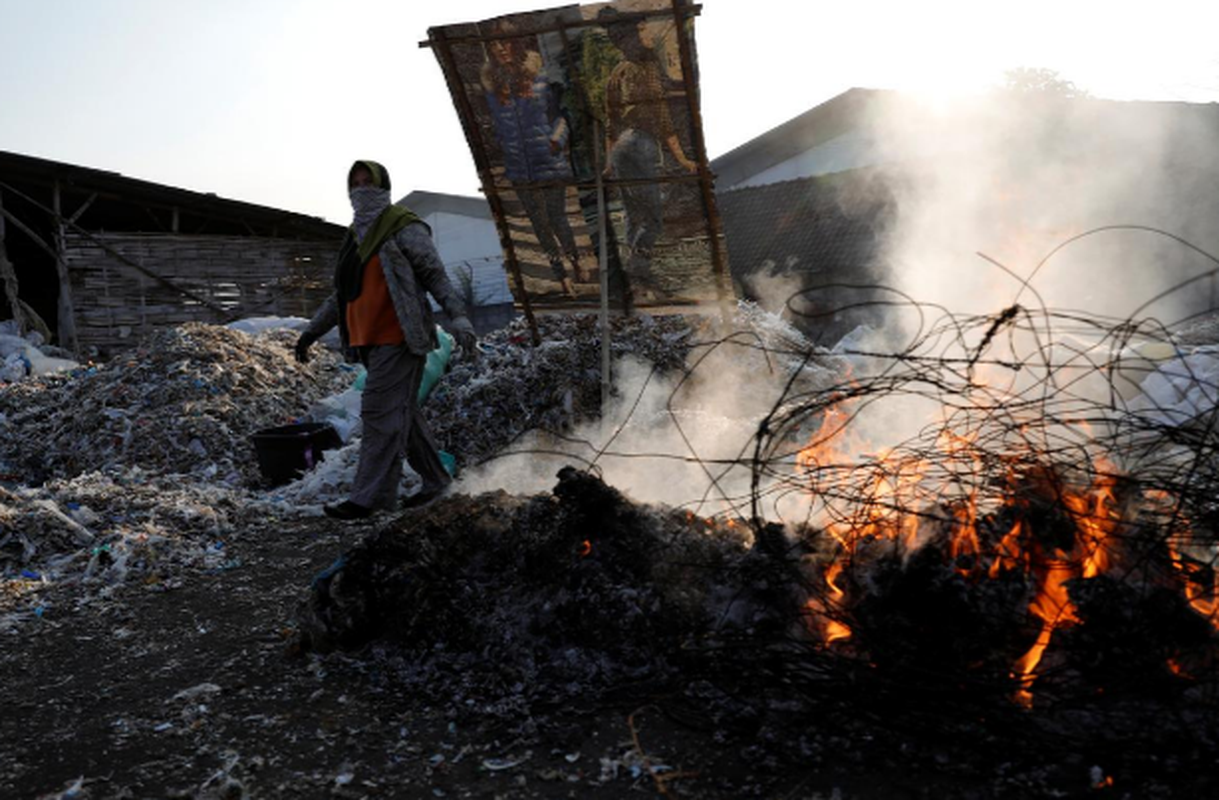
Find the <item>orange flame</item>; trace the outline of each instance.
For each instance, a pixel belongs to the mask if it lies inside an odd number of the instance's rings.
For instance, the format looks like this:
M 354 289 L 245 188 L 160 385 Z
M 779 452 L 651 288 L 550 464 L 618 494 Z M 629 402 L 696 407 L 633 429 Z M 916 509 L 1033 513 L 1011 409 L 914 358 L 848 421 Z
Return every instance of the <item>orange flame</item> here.
M 827 645 L 835 641 L 849 638 L 852 634 L 851 629 L 842 622 L 826 617 L 825 626 L 824 640 Z M 834 583 L 843 570 L 843 562 L 833 562 L 826 571 L 825 578 L 832 600 L 837 603 L 845 597 L 845 592 Z
M 1101 457 L 1092 464 L 1097 476 L 1087 488 L 1064 489 L 1060 477 L 1050 472 L 1045 479 L 1073 522 L 1074 542 L 1064 551 L 1042 552 L 1027 519 L 1017 518 L 996 544 L 985 544 L 979 530 L 979 487 L 967 488 L 960 497 L 945 499 L 942 493 L 958 484 L 930 485 L 931 461 L 886 451 L 860 464 L 859 454 L 866 450 L 847 427 L 851 416 L 836 405 L 824 411 L 816 437 L 796 455 L 797 467 L 808 473 L 815 492 L 823 478 L 830 486 L 840 475 L 863 476 L 861 499 L 845 512 L 827 506 L 818 522 L 841 546 L 841 556 L 826 567 L 824 578 L 828 591 L 825 601 L 810 601 L 810 607 L 820 621 L 819 632 L 825 644 L 851 637 L 851 627 L 831 616 L 820 604 L 838 605 L 846 596 L 836 583 L 844 569 L 845 561 L 863 541 L 879 537 L 895 541 L 911 553 L 942 530 L 941 514 L 922 516 L 905 509 L 937 507 L 947 509 L 947 550 L 958 574 L 970 579 L 997 578 L 1005 571 L 1020 570 L 1031 578 L 1034 590 L 1027 612 L 1040 623 L 1033 645 L 1012 664 L 1012 675 L 1019 683 L 1016 701 L 1030 706 L 1037 670 L 1057 628 L 1081 622 L 1065 585 L 1074 578 L 1092 578 L 1112 568 L 1118 556 L 1123 518 L 1117 498 L 1117 468 Z M 935 465 L 967 478 L 984 472 L 974 434 L 945 430 L 937 437 L 937 446 L 947 457 Z M 1219 574 L 1212 572 L 1207 586 L 1191 579 L 1186 592 L 1191 605 L 1219 628 Z M 1017 504 L 1016 489 L 1029 479 L 1010 472 L 1008 505 Z M 995 508 L 987 509 L 987 519 L 993 521 Z

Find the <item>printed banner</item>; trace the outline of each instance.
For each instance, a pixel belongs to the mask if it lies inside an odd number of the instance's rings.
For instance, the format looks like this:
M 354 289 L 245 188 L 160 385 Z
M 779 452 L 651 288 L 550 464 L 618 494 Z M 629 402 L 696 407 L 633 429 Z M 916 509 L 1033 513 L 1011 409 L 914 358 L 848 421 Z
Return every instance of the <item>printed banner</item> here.
M 727 275 L 726 247 L 712 248 L 714 224 L 706 207 L 699 169 L 695 74 L 685 75 L 678 19 L 684 19 L 689 65 L 695 64 L 692 8 L 681 0 L 622 0 L 612 3 L 577 5 L 431 29 L 430 41 L 448 81 L 496 220 L 507 237 L 505 263 L 517 302 L 540 307 L 594 308 L 600 304 L 598 172 L 606 189 L 606 238 L 611 306 L 656 307 L 711 303 L 719 298 L 717 275 Z

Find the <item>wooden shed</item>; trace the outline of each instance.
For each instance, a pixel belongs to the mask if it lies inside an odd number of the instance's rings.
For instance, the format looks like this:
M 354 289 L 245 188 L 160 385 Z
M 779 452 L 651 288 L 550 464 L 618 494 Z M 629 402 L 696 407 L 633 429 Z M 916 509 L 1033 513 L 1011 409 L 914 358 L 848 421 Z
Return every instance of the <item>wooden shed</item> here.
M 330 291 L 333 261 L 345 228 L 314 217 L 130 178 L 116 173 L 0 151 L 0 284 L 0 318 L 37 316 L 46 323 L 55 343 L 80 354 L 113 352 L 133 345 L 157 328 L 195 321 L 222 323 L 249 316 L 309 316 Z

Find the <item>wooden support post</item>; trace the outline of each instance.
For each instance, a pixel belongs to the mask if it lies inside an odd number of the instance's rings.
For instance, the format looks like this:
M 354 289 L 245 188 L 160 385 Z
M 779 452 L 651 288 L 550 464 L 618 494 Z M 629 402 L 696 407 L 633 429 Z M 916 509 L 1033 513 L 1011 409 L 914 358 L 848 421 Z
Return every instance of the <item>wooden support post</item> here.
M 521 298 L 524 312 L 534 346 L 540 345 L 540 334 L 504 213 L 502 200 L 494 183 L 478 124 L 452 54 L 451 48 L 442 30 L 432 29 L 429 33 L 431 43 L 439 55 L 446 81 L 457 104 L 462 127 L 475 160 L 482 186 L 482 190 L 488 201 L 495 219 L 505 257 Z
M 74 354 L 78 354 L 78 344 L 76 332 L 75 315 L 70 278 L 65 252 L 66 226 L 62 211 L 60 183 L 56 180 L 53 187 L 53 209 L 56 221 L 55 241 L 56 265 L 58 280 L 57 321 L 57 337 L 59 346 L 71 350 Z
M 76 211 L 67 219 L 67 223 L 71 225 L 76 223 L 85 212 L 89 209 L 99 196 L 97 192 L 93 192 L 88 199 L 86 199 Z
M 676 35 L 678 40 L 684 84 L 691 116 L 691 136 L 699 169 L 700 185 L 704 208 L 707 218 L 713 267 L 715 272 L 718 296 L 723 324 L 729 325 L 732 317 L 729 299 L 731 293 L 723 244 L 722 221 L 719 214 L 713 184 L 714 176 L 710 172 L 702 126 L 701 107 L 697 84 L 695 80 L 693 50 L 686 27 L 686 21 L 695 14 L 695 7 L 687 0 L 672 0 Z
M 3 197 L 0 193 L 0 280 L 12 317 L 16 321 L 19 335 L 23 330 L 25 322 L 19 298 L 19 287 L 14 267 L 7 257 L 5 242 L 6 224 L 5 226 L 6 215 L 3 208 Z

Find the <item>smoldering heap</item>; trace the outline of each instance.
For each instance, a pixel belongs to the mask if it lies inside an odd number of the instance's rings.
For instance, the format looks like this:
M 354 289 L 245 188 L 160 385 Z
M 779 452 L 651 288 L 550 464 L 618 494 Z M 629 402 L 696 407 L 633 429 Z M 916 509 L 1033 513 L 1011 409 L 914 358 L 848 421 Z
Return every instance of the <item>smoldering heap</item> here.
M 501 493 L 446 499 L 418 514 L 405 515 L 355 546 L 316 579 L 299 614 L 299 647 L 306 651 L 356 650 L 376 641 L 393 641 L 411 660 L 401 676 L 431 694 L 457 693 L 515 703 L 578 697 L 589 701 L 619 683 L 646 681 L 663 683 L 681 671 L 684 650 L 699 645 L 716 630 L 751 628 L 790 619 L 799 601 L 787 595 L 785 607 L 760 589 L 755 579 L 769 567 L 763 552 L 750 547 L 743 526 L 712 523 L 677 510 L 637 506 L 592 475 L 566 467 L 553 493 L 524 498 Z
M 747 741 L 746 757 L 775 765 L 789 759 L 810 768 L 848 763 L 877 769 L 932 770 L 990 783 L 997 797 L 1056 796 L 1057 787 L 1098 788 L 1106 779 L 1162 797 L 1166 787 L 1207 786 L 1204 763 L 1219 739 L 1211 693 L 1193 676 L 1167 675 L 1163 660 L 1175 654 L 1188 670 L 1200 669 L 1216 654 L 1216 636 L 1189 608 L 1161 592 L 1143 596 L 1111 577 L 1076 582 L 1070 588 L 1083 624 L 1060 632 L 1056 671 L 1074 691 L 1055 704 L 1043 678 L 1034 710 L 1016 701 L 1025 685 L 1011 663 L 1038 633 L 1024 611 L 1037 582 L 1013 568 L 994 581 L 970 581 L 946 539 L 928 543 L 908 558 L 878 538 L 859 550 L 870 586 L 847 584 L 838 617 L 854 626 L 849 642 L 824 642 L 819 588 L 837 545 L 824 531 L 719 523 L 661 507 L 636 505 L 589 473 L 566 468 L 552 494 L 456 496 L 394 521 L 353 547 L 315 578 L 298 613 L 297 651 L 354 653 L 389 690 L 410 692 L 462 719 L 524 729 L 558 709 L 631 708 L 650 702 L 729 741 Z
M 70 477 L 87 471 L 131 467 L 235 485 L 256 481 L 257 470 L 249 435 L 260 428 L 281 425 L 305 413 L 312 403 L 342 387 L 342 375 L 334 370 L 335 357 L 325 353 L 308 366 L 297 365 L 290 353 L 295 334 L 276 331 L 254 336 L 217 326 L 192 323 L 155 333 L 146 343 L 107 362 L 66 374 L 27 380 L 0 391 L 0 418 L 4 419 L 0 458 L 19 482 L 33 484 L 50 477 Z

